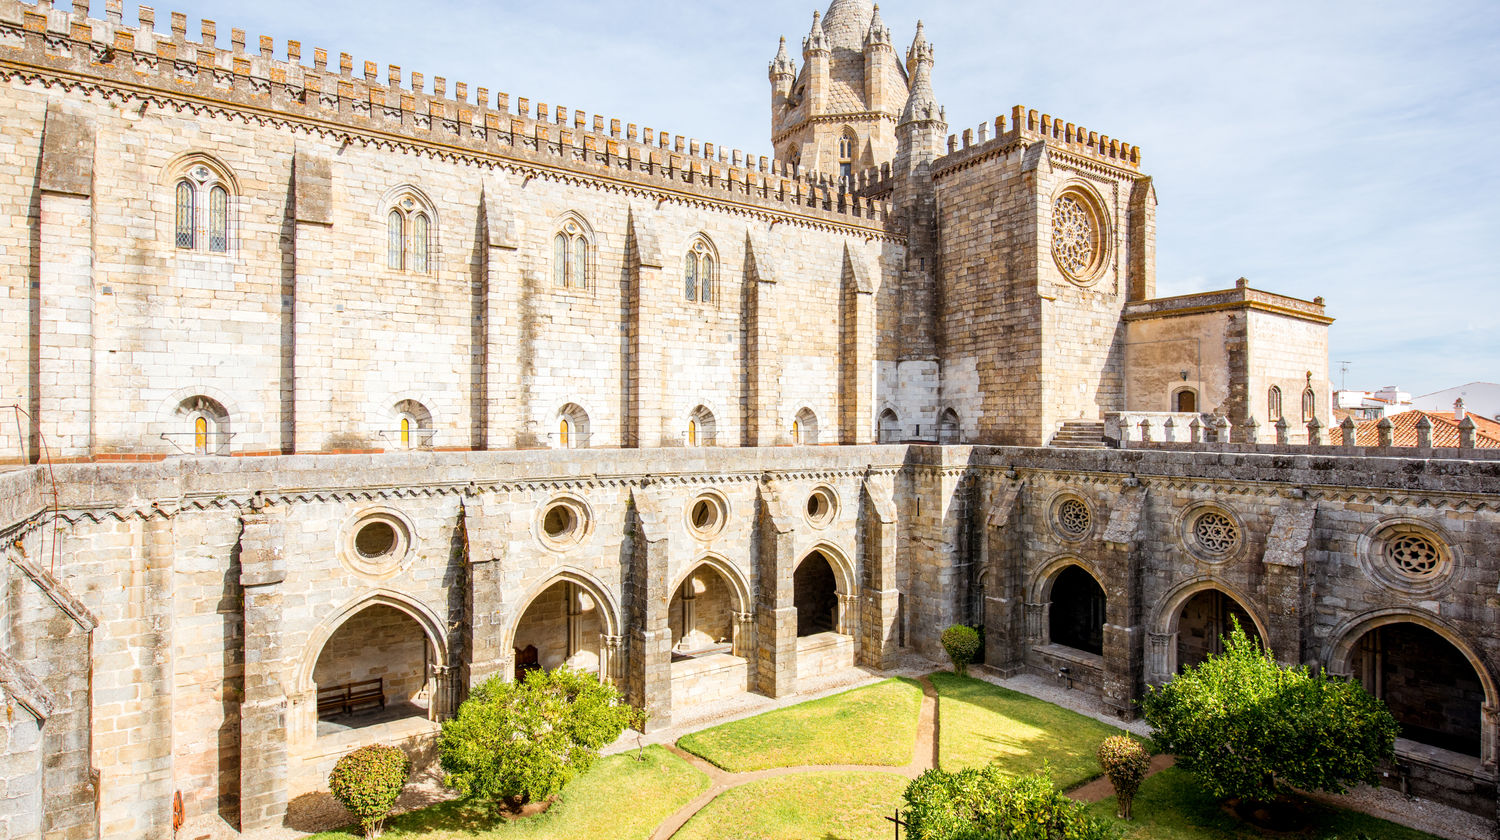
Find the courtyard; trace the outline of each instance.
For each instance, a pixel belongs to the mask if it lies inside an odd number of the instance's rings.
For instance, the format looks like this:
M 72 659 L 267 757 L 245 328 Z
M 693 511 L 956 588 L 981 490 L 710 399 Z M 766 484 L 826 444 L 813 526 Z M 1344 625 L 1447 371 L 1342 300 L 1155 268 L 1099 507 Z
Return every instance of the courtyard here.
M 1164 756 L 1158 756 L 1136 802 L 1132 822 L 1115 821 L 1115 803 L 1107 782 L 1101 783 L 1094 755 L 1100 741 L 1125 730 L 1048 700 L 1078 705 L 1077 692 L 1034 690 L 1029 694 L 982 679 L 937 672 L 918 678 L 888 678 L 678 735 L 675 741 L 638 746 L 628 732 L 617 748 L 566 789 L 546 813 L 514 820 L 474 803 L 446 802 L 392 817 L 383 836 L 435 838 L 620 838 L 624 840 L 793 840 L 799 838 L 858 840 L 894 837 L 892 822 L 907 784 L 930 767 L 952 770 L 994 764 L 1010 775 L 1048 771 L 1056 784 L 1120 827 L 1126 840 L 1246 840 L 1269 836 L 1238 821 Z M 1478 836 L 1473 825 L 1430 834 L 1321 801 L 1307 803 L 1308 828 L 1295 836 L 1313 838 L 1389 838 L 1393 840 Z M 314 835 L 319 840 L 348 836 L 352 828 Z

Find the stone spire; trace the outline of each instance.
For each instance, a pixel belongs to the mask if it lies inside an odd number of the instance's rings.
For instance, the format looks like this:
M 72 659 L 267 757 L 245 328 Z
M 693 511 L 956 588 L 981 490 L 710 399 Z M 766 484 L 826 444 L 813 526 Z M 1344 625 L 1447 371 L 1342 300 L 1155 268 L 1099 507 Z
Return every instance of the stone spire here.
M 781 37 L 778 52 L 769 66 L 769 73 L 773 82 L 780 76 L 795 77 L 795 66 L 787 51 L 785 38 Z
M 915 75 L 917 63 L 924 58 L 930 64 L 934 61 L 933 49 L 925 37 L 925 28 L 923 22 L 919 20 L 914 40 L 908 52 L 907 61 L 907 67 L 908 75 Z
M 879 6 L 874 5 L 872 17 L 864 41 L 866 47 L 877 45 L 891 45 L 891 34 L 889 28 L 885 26 L 879 12 Z
M 821 14 L 815 10 L 812 26 L 808 36 L 804 39 L 803 46 L 804 55 L 815 52 L 828 53 L 830 49 L 826 35 L 821 22 Z
M 874 13 L 873 0 L 832 0 L 824 17 L 823 25 L 828 45 L 832 49 L 844 49 L 859 51 L 862 47 L 862 42 L 870 27 L 872 17 Z
M 908 70 L 911 75 L 910 92 L 898 125 L 921 121 L 941 121 L 942 115 L 931 86 L 930 72 L 934 62 L 934 48 L 926 41 L 923 24 L 919 21 L 916 36 L 908 54 Z

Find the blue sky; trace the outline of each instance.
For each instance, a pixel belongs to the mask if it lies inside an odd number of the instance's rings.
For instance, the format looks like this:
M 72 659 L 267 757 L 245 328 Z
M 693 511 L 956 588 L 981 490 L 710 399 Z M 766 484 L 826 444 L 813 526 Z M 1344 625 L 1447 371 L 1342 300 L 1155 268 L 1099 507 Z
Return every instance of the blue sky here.
M 1474 380 L 1500 381 L 1500 270 L 1500 5 L 1491 0 L 1438 0 L 1421 3 L 1262 0 L 1254 3 L 1154 2 L 888 2 L 881 12 L 904 54 L 920 15 L 938 52 L 933 84 L 955 134 L 1022 103 L 1143 147 L 1143 170 L 1155 177 L 1158 196 L 1158 293 L 1168 295 L 1229 286 L 1242 275 L 1258 288 L 1305 298 L 1323 295 L 1336 321 L 1329 336 L 1336 388 L 1346 359 L 1349 387 L 1374 389 L 1391 383 L 1418 394 Z M 315 46 L 384 64 L 489 88 L 768 155 L 769 90 L 765 68 L 783 34 L 797 59 L 815 7 L 801 0 L 517 3 L 470 0 L 291 2 L 287 0 L 200 0 L 157 9 L 157 28 L 166 31 L 171 10 L 218 22 L 221 44 L 232 27 L 276 37 L 278 56 L 288 38 L 301 41 L 308 61 Z

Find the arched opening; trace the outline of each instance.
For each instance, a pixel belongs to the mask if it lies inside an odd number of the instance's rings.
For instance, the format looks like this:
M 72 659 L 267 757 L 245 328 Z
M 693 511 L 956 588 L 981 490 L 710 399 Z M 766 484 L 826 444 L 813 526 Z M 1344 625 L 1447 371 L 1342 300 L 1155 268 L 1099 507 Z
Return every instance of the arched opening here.
M 606 609 L 586 588 L 572 581 L 560 580 L 549 586 L 530 601 L 517 624 L 512 643 L 515 656 L 514 676 L 519 680 L 527 671 L 539 668 L 550 670 L 564 665 L 608 678 L 602 638 L 608 631 L 608 620 L 601 612 Z
M 181 424 L 179 428 L 163 436 L 182 452 L 199 455 L 229 455 L 232 435 L 229 426 L 229 416 L 227 410 L 217 401 L 202 394 L 183 399 L 178 405 L 175 414 Z
M 819 550 L 803 559 L 794 572 L 794 602 L 797 612 L 797 636 L 802 637 L 829 632 L 837 632 L 839 625 L 839 605 L 837 580 L 831 560 Z
M 746 651 L 751 649 L 752 616 L 745 611 L 745 603 L 750 599 L 743 575 L 722 559 L 709 556 L 694 566 L 677 586 L 669 603 L 668 621 L 672 640 L 672 706 L 680 708 L 737 695 L 748 690 L 749 673 Z
M 1466 655 L 1441 634 L 1414 622 L 1397 622 L 1380 625 L 1363 634 L 1354 645 L 1350 660 L 1351 672 L 1371 693 L 1385 701 L 1400 725 L 1400 737 L 1433 747 L 1475 757 L 1482 755 L 1481 711 L 1486 699 L 1485 685 Z
M 1273 423 L 1282 419 L 1283 415 L 1282 400 L 1282 392 L 1279 386 L 1271 386 L 1268 391 L 1268 401 L 1267 416 L 1268 422 Z
M 1196 390 L 1185 388 L 1175 392 L 1173 411 L 1181 413 L 1196 413 L 1198 410 L 1198 402 Z
M 378 603 L 360 609 L 339 625 L 322 646 L 311 675 L 317 694 L 317 737 L 324 738 L 353 730 L 410 718 L 428 720 L 433 688 L 433 669 L 437 659 L 431 640 L 421 624 L 406 612 L 391 605 Z
M 884 409 L 878 417 L 877 426 L 877 441 L 882 444 L 897 443 L 901 438 L 901 428 L 900 421 L 896 413 L 890 409 Z
M 796 413 L 792 427 L 792 444 L 799 444 L 816 445 L 819 441 L 818 421 L 814 412 L 809 408 L 804 407 Z
M 714 446 L 716 436 L 716 420 L 712 412 L 705 406 L 699 405 L 690 412 L 684 436 L 684 444 L 690 447 L 703 446 Z
M 675 659 L 730 652 L 733 648 L 735 599 L 728 583 L 720 573 L 711 567 L 700 566 L 682 582 L 673 595 L 669 607 L 669 624 L 673 641 L 672 652 Z
M 1230 632 L 1232 619 L 1237 622 L 1247 636 L 1259 642 L 1261 638 L 1255 622 L 1246 610 L 1232 597 L 1217 589 L 1205 589 L 1190 597 L 1179 609 L 1177 617 L 1177 665 L 1179 671 L 1202 663 L 1208 656 L 1223 653 L 1222 639 Z
M 589 416 L 583 408 L 574 403 L 568 403 L 560 409 L 557 418 L 557 429 L 553 438 L 554 448 L 564 449 L 587 448 L 589 444 Z
M 938 443 L 946 445 L 956 444 L 960 442 L 960 422 L 957 413 L 951 408 L 946 408 L 939 417 L 937 433 Z
M 1304 423 L 1311 421 L 1316 415 L 1316 395 L 1313 388 L 1309 387 L 1304 390 L 1302 397 L 1302 419 Z
M 1049 607 L 1049 633 L 1051 643 L 1099 655 L 1103 653 L 1103 626 L 1105 621 L 1106 595 L 1095 578 L 1080 566 L 1070 565 L 1060 571 L 1052 584 Z
M 394 435 L 400 449 L 420 449 L 429 448 L 434 434 L 431 412 L 422 404 L 416 400 L 406 399 L 398 402 L 392 407 L 397 419 Z

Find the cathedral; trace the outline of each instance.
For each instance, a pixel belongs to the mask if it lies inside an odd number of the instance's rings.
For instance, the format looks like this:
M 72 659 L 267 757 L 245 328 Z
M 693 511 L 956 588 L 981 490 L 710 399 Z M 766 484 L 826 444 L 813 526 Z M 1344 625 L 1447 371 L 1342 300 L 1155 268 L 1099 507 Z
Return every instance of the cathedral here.
M 1145 690 L 1215 651 L 1234 618 L 1279 658 L 1358 679 L 1389 704 L 1403 727 L 1389 781 L 1418 795 L 1494 817 L 1500 725 L 1500 462 L 1461 428 L 1459 447 L 1358 445 L 1350 425 L 1332 427 L 1325 305 L 1248 286 L 1156 296 L 1156 194 L 1141 146 L 1037 109 L 1014 105 L 980 126 L 951 128 L 932 78 L 938 32 L 893 33 L 870 0 L 835 0 L 769 61 L 771 151 L 764 157 L 652 126 L 303 46 L 140 8 L 0 0 L 0 151 L 14 176 L 2 180 L 0 385 L 13 418 L 0 425 L 0 699 L 0 836 L 73 839 L 169 837 L 177 820 L 254 830 L 282 826 L 294 799 L 323 788 L 333 761 L 363 744 L 395 743 L 428 760 L 437 728 L 476 683 L 567 663 L 617 684 L 655 728 L 695 720 L 695 708 L 745 695 L 792 697 L 857 668 L 875 674 L 911 657 L 942 658 L 938 634 L 956 622 L 982 628 L 988 668 L 1060 679 L 1126 720 Z

